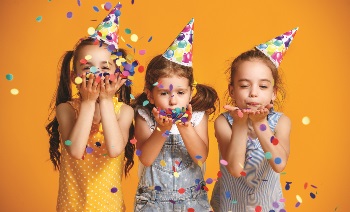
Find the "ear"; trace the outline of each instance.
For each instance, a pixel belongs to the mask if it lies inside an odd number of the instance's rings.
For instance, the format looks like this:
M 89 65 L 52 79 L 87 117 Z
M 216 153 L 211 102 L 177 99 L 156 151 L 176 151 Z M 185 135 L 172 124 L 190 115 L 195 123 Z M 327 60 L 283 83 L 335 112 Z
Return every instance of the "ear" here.
M 229 83 L 228 88 L 229 95 L 232 99 L 236 99 L 234 97 L 234 86 L 230 84 Z
M 145 92 L 147 96 L 147 98 L 150 102 L 150 103 L 154 105 L 154 100 L 152 92 L 148 89 L 145 89 Z
M 272 100 L 273 102 L 277 97 L 277 88 L 274 87 L 273 89 Z

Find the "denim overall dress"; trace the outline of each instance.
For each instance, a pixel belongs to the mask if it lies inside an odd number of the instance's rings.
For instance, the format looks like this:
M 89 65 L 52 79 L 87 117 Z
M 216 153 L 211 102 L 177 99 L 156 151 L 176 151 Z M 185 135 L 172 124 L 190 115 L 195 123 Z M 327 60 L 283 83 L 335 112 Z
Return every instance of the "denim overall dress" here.
M 205 182 L 203 179 L 203 174 L 200 166 L 195 163 L 190 156 L 184 144 L 176 125 L 173 125 L 169 135 L 166 140 L 159 154 L 151 166 L 143 168 L 142 163 L 138 170 L 141 174 L 136 194 L 134 211 L 156 212 L 165 212 L 169 211 L 186 212 L 191 208 L 195 211 L 199 211 L 204 212 L 209 211 L 210 208 L 206 191 L 204 190 Z M 147 122 L 152 132 L 156 127 L 156 123 L 149 112 L 145 109 L 140 109 L 136 110 Z M 203 118 L 204 112 L 193 112 L 191 123 L 194 126 L 198 125 Z

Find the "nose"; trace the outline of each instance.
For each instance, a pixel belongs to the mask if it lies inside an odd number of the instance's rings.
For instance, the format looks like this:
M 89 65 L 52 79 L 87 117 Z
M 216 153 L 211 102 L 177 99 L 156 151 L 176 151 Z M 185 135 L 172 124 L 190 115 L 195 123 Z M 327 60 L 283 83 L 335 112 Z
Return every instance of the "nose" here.
M 170 97 L 169 101 L 169 105 L 172 106 L 176 105 L 177 104 L 177 100 L 175 95 L 173 93 Z
M 257 97 L 258 95 L 258 88 L 256 86 L 252 86 L 249 94 L 249 97 L 254 98 L 252 97 Z

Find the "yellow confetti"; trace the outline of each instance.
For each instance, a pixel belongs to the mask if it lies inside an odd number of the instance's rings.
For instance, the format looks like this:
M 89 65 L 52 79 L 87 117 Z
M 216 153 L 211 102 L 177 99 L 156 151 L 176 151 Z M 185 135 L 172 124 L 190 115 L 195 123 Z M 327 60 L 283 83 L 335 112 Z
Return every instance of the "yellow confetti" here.
M 239 165 L 241 168 L 244 168 L 242 164 L 240 162 Z
M 121 36 L 120 35 L 121 40 L 125 43 L 125 41 L 123 37 Z
M 302 203 L 302 198 L 298 195 L 296 195 L 296 198 L 298 202 Z
M 12 89 L 10 90 L 11 94 L 16 95 L 18 95 L 19 91 L 20 90 L 13 88 L 15 89 Z
M 174 175 L 177 179 L 179 177 L 179 173 L 178 172 L 174 172 Z
M 201 168 L 203 164 L 202 161 L 198 160 L 198 163 L 197 163 Z
M 132 40 L 130 41 L 137 42 L 138 38 L 138 36 L 136 34 L 132 34 L 130 38 Z
M 118 58 L 118 56 L 114 54 L 109 57 L 111 58 L 109 59 L 114 60 Z
M 77 84 L 78 85 L 82 83 L 82 78 L 80 77 L 76 77 L 74 81 L 76 85 Z
M 166 162 L 163 160 L 161 160 L 160 163 L 161 166 L 165 167 L 166 166 Z
M 95 28 L 93 27 L 89 27 L 87 31 L 89 35 L 93 35 L 95 32 Z
M 85 58 L 87 60 L 89 60 L 93 57 L 90 55 L 86 55 Z
M 157 127 L 157 131 L 161 131 L 159 127 Z
M 306 125 L 310 124 L 310 118 L 306 116 L 302 118 L 302 122 L 305 126 Z

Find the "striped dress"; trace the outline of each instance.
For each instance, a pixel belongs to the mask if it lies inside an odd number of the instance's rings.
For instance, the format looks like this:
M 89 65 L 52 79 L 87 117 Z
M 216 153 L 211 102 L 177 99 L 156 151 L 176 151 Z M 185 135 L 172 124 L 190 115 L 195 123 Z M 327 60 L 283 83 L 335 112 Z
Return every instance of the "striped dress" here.
M 255 212 L 255 208 L 259 206 L 261 207 L 263 212 L 276 211 L 284 212 L 284 204 L 281 200 L 283 197 L 280 179 L 280 174 L 274 172 L 266 158 L 263 150 L 257 137 L 256 139 L 247 141 L 246 154 L 246 161 L 244 165 L 244 171 L 246 172 L 246 176 L 235 178 L 227 171 L 226 167 L 220 164 L 220 168 L 222 176 L 217 182 L 214 187 L 211 202 L 211 204 L 215 212 L 226 212 L 230 211 L 237 212 Z M 273 133 L 278 121 L 282 114 L 271 110 L 268 116 L 268 123 Z M 233 118 L 226 112 L 222 114 L 231 126 L 233 122 Z

